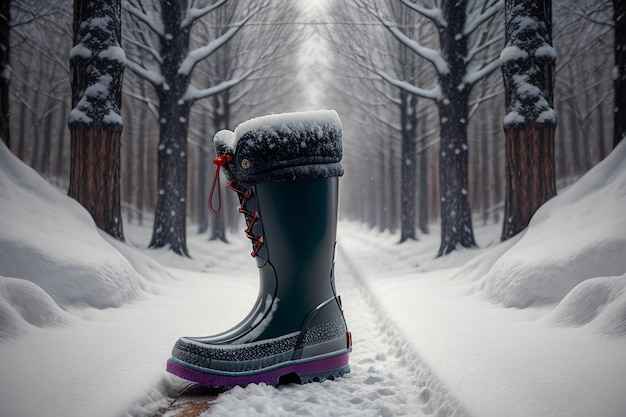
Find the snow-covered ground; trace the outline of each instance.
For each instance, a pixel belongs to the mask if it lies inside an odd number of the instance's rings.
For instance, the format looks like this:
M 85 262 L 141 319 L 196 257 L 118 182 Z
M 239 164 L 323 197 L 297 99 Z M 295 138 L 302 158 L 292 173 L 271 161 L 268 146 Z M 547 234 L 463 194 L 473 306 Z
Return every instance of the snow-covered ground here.
M 372 416 L 467 415 L 479 417 L 523 416 L 624 417 L 626 410 L 626 221 L 626 147 L 624 143 L 604 161 L 538 211 L 526 233 L 499 245 L 500 225 L 475 228 L 481 249 L 457 251 L 443 258 L 433 259 L 439 243 L 434 225 L 432 234 L 399 246 L 394 234 L 373 232 L 358 224 L 341 222 L 338 235 L 337 284 L 354 338 L 351 373 L 338 381 L 298 386 L 236 388 L 221 395 L 206 414 L 216 416 L 303 415 Z M 144 250 L 151 230 L 125 224 L 126 244 L 121 244 L 98 232 L 89 216 L 77 203 L 52 187 L 0 145 L 0 416 L 149 416 L 185 383 L 163 371 L 172 346 L 178 336 L 212 334 L 230 327 L 246 314 L 256 295 L 256 272 L 247 241 L 237 234 L 228 246 L 190 233 L 189 244 L 193 259 L 182 259 L 166 251 Z

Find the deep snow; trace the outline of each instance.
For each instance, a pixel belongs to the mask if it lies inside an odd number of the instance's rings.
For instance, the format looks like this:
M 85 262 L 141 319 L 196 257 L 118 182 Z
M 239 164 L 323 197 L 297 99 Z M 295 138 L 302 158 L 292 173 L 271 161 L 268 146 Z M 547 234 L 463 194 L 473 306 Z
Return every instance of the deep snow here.
M 461 250 L 443 258 L 433 259 L 440 240 L 436 232 L 399 246 L 395 234 L 373 232 L 360 225 L 342 221 L 338 232 L 337 285 L 343 295 L 348 325 L 356 328 L 352 373 L 340 381 L 278 388 L 259 386 L 233 390 L 221 395 L 208 414 L 240 416 L 267 415 L 415 415 L 432 413 L 480 416 L 590 416 L 623 417 L 626 413 L 626 256 L 626 144 L 622 143 L 608 158 L 539 210 L 525 233 L 498 245 L 499 225 L 475 228 L 481 250 Z M 254 261 L 249 258 L 249 242 L 237 234 L 229 245 L 207 241 L 205 236 L 190 235 L 189 244 L 193 259 L 183 259 L 164 250 L 146 250 L 150 230 L 126 224 L 127 244 L 121 244 L 98 232 L 88 214 L 76 203 L 47 183 L 0 145 L 0 416 L 91 416 L 148 415 L 166 402 L 164 396 L 185 384 L 164 372 L 164 364 L 178 336 L 210 334 L 230 327 L 246 314 L 257 294 Z

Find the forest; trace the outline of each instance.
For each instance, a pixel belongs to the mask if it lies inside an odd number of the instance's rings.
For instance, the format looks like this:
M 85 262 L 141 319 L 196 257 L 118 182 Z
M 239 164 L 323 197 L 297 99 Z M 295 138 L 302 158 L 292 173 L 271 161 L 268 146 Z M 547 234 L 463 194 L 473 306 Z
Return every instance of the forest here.
M 185 245 L 186 233 L 208 233 L 208 238 L 227 240 L 227 231 L 239 231 L 241 224 L 234 196 L 226 197 L 221 215 L 208 214 L 207 201 L 214 173 L 212 137 L 220 129 L 231 129 L 251 118 L 274 113 L 325 108 L 337 110 L 343 124 L 343 162 L 345 173 L 340 186 L 340 218 L 365 223 L 371 228 L 399 232 L 401 241 L 419 238 L 420 234 L 441 233 L 442 243 L 437 255 L 445 255 L 459 246 L 474 247 L 472 224 L 503 224 L 502 240 L 516 234 L 530 219 L 522 220 L 510 231 L 512 207 L 534 200 L 536 207 L 569 185 L 608 155 L 622 137 L 624 118 L 617 91 L 624 88 L 624 58 L 619 59 L 620 19 L 625 9 L 622 1 L 567 0 L 540 2 L 542 10 L 530 10 L 535 2 L 494 0 L 352 1 L 297 2 L 285 0 L 253 0 L 169 1 L 125 0 L 112 3 L 112 15 L 118 15 L 119 42 L 105 51 L 118 51 L 108 62 L 117 62 L 120 99 L 119 116 L 108 125 L 121 134 L 119 160 L 119 219 L 113 215 L 113 235 L 123 240 L 123 223 L 155 226 L 150 247 L 169 246 L 180 255 L 190 255 Z M 73 93 L 72 80 L 79 80 L 80 65 L 90 66 L 79 39 L 86 26 L 76 21 L 81 0 L 11 0 L 3 3 L 2 17 L 3 138 L 13 152 L 50 182 L 71 193 L 72 134 L 86 119 L 78 117 L 80 98 Z M 545 142 L 554 153 L 534 162 L 546 170 L 532 183 L 542 192 L 532 190 L 519 202 L 507 194 L 512 145 L 521 141 L 511 81 L 528 76 L 513 65 L 524 51 L 514 41 L 522 29 L 521 18 L 533 13 L 545 19 L 532 34 L 541 34 L 541 43 L 533 46 L 546 86 L 545 105 L 533 128 L 551 138 Z

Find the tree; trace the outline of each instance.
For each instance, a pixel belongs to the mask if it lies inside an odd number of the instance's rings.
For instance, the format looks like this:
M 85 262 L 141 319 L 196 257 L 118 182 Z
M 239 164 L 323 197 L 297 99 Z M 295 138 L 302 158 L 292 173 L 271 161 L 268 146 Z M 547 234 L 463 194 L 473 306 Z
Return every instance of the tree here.
M 471 211 L 468 200 L 468 153 L 467 134 L 469 97 L 474 85 L 497 69 L 500 64 L 498 57 L 485 56 L 484 52 L 491 44 L 498 41 L 498 37 L 489 33 L 484 24 L 490 21 L 502 8 L 503 0 L 488 0 L 478 3 L 466 0 L 442 0 L 439 6 L 426 7 L 409 0 L 397 0 L 414 12 L 431 22 L 436 28 L 438 35 L 439 51 L 431 48 L 408 36 L 402 28 L 394 22 L 386 19 L 377 7 L 364 3 L 364 7 L 400 42 L 409 48 L 418 56 L 432 64 L 439 80 L 433 88 L 425 88 L 397 78 L 380 68 L 373 68 L 374 72 L 390 83 L 412 94 L 435 101 L 439 110 L 440 138 L 439 170 L 441 214 L 441 242 L 437 256 L 448 254 L 459 246 L 471 248 L 476 246 L 473 230 Z
M 11 19 L 10 8 L 11 0 L 3 0 L 0 6 L 0 137 L 10 149 L 9 110 L 9 86 L 11 74 L 11 70 L 9 58 L 10 56 L 10 23 Z
M 210 57 L 221 47 L 228 42 L 258 13 L 268 7 L 268 1 L 248 2 L 242 8 L 237 21 L 222 23 L 228 29 L 221 35 L 196 49 L 190 50 L 190 40 L 193 24 L 228 2 L 228 0 L 214 0 L 198 8 L 184 0 L 161 1 L 158 7 L 147 9 L 141 0 L 129 0 L 126 9 L 134 22 L 143 24 L 127 36 L 127 41 L 138 49 L 147 51 L 153 58 L 153 62 L 141 62 L 131 55 L 127 61 L 128 68 L 151 83 L 156 90 L 159 101 L 159 122 L 160 126 L 158 152 L 158 194 L 152 238 L 149 246 L 153 248 L 168 247 L 179 255 L 189 256 L 186 241 L 187 189 L 188 144 L 187 139 L 191 106 L 197 101 L 217 94 L 235 86 L 250 76 L 255 68 L 244 68 L 235 77 L 205 88 L 196 88 L 191 83 L 194 70 L 200 62 Z M 150 30 L 147 35 L 144 28 Z
M 70 53 L 72 96 L 72 109 L 68 123 L 71 133 L 70 182 L 68 194 L 84 206 L 92 215 L 98 227 L 120 240 L 124 240 L 122 224 L 120 200 L 120 150 L 122 119 L 120 114 L 121 96 L 125 56 L 120 44 L 121 36 L 121 1 L 93 0 L 74 0 L 74 46 Z
M 256 68 L 255 74 L 237 85 L 213 95 L 202 103 L 203 107 L 194 113 L 200 120 L 201 130 L 194 148 L 197 154 L 196 170 L 198 190 L 196 199 L 198 232 L 203 233 L 210 227 L 209 239 L 226 241 L 226 226 L 229 210 L 207 216 L 207 200 L 214 167 L 210 162 L 215 155 L 212 138 L 216 131 L 235 128 L 235 123 L 272 111 L 281 112 L 293 110 L 293 92 L 302 90 L 291 81 L 299 68 L 284 57 L 295 56 L 303 38 L 303 31 L 294 31 L 292 26 L 283 23 L 298 20 L 298 10 L 294 7 L 282 7 L 278 1 L 274 1 L 271 11 L 271 21 L 247 24 L 238 35 L 219 48 L 210 59 L 199 64 L 196 73 L 196 82 L 208 85 L 216 85 L 235 77 L 242 68 Z M 219 8 L 197 24 L 199 28 L 195 43 L 204 44 L 225 34 L 229 27 L 223 23 L 236 20 L 241 11 L 236 3 L 231 2 Z M 237 200 L 224 196 L 225 207 Z M 280 23 L 273 26 L 272 22 Z
M 380 195 L 374 199 L 372 210 L 376 207 L 376 214 L 370 218 L 382 230 L 400 227 L 400 243 L 417 239 L 416 228 L 419 220 L 421 231 L 427 231 L 423 218 L 428 212 L 424 205 L 427 195 L 425 190 L 428 179 L 425 160 L 426 152 L 421 152 L 418 160 L 418 150 L 427 150 L 421 142 L 426 138 L 424 125 L 427 103 L 418 97 L 378 77 L 371 77 L 372 67 L 386 66 L 387 71 L 396 77 L 414 83 L 420 78 L 424 80 L 427 69 L 424 64 L 408 47 L 387 36 L 381 25 L 373 25 L 366 13 L 363 20 L 357 20 L 362 10 L 375 4 L 361 3 L 335 2 L 328 14 L 333 16 L 337 24 L 332 33 L 325 34 L 328 45 L 344 59 L 333 69 L 332 73 L 343 78 L 338 88 L 330 88 L 330 93 L 337 91 L 346 96 L 349 88 L 352 103 L 345 106 L 351 110 L 345 114 L 354 116 L 358 110 L 357 119 L 371 119 L 371 126 L 363 127 L 359 137 L 360 141 L 367 137 L 373 139 L 372 157 L 381 164 L 373 178 L 381 184 L 374 189 L 380 189 Z M 404 28 L 409 36 L 423 31 L 415 14 L 399 3 L 394 3 L 387 9 L 394 22 Z M 418 197 L 420 202 L 419 211 L 417 205 Z M 399 143 L 399 153 L 395 148 Z M 394 179 L 400 184 L 397 188 Z M 348 83 L 345 78 L 353 80 Z
M 614 46 L 615 67 L 614 80 L 614 139 L 613 146 L 616 147 L 626 135 L 626 0 L 613 0 L 614 14 L 614 37 L 615 41 Z
M 504 128 L 506 140 L 506 176 L 505 217 L 503 225 L 502 240 L 506 240 L 524 229 L 537 209 L 556 194 L 554 158 L 554 138 L 556 126 L 556 114 L 553 108 L 553 91 L 556 54 L 552 47 L 551 10 L 551 0 L 507 0 L 505 8 L 505 20 L 506 46 L 501 55 L 503 63 L 502 68 L 506 100 L 506 115 L 504 119 Z

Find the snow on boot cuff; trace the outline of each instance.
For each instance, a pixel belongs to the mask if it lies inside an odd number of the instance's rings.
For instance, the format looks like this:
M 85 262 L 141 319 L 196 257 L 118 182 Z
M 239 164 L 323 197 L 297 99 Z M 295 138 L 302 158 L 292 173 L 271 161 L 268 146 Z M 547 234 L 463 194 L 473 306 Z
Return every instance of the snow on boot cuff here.
M 234 132 L 224 130 L 217 133 L 214 138 L 214 144 L 218 155 L 230 154 L 234 158 L 226 167 L 227 176 L 246 187 L 269 181 L 275 182 L 308 178 L 323 178 L 340 176 L 344 173 L 340 163 L 342 156 L 342 126 L 338 114 L 332 110 L 287 113 L 254 118 L 239 125 Z

